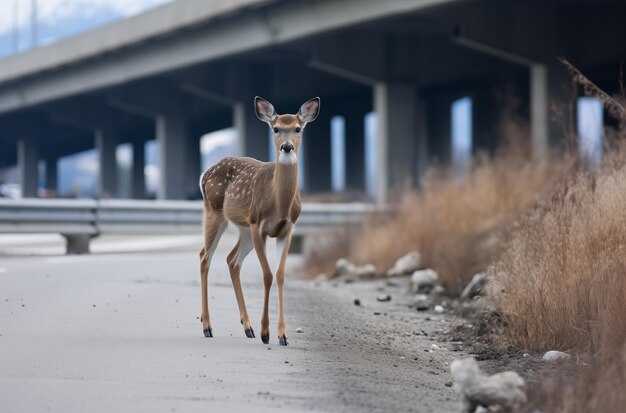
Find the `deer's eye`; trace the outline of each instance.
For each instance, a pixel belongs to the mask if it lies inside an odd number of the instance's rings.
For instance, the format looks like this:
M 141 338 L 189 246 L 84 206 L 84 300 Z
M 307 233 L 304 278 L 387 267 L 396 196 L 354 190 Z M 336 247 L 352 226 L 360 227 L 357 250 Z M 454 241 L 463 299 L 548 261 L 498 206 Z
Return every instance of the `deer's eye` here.
M 301 128 L 299 127 L 298 126 L 295 130 L 296 133 L 300 133 L 301 132 Z
M 275 134 L 278 134 L 279 131 L 278 128 L 274 127 L 273 130 Z

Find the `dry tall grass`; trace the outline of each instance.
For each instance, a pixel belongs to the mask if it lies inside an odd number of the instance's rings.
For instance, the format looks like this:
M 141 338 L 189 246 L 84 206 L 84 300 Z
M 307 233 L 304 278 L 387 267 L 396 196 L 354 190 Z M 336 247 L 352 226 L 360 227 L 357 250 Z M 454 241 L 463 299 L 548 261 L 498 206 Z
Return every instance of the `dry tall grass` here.
M 580 173 L 569 183 L 564 185 L 544 204 L 522 222 L 499 261 L 490 270 L 497 292 L 498 306 L 508 326 L 503 330 L 508 341 L 526 348 L 540 350 L 549 349 L 574 350 L 595 352 L 604 347 L 615 348 L 622 345 L 626 326 L 626 166 L 626 147 L 615 148 L 601 171 L 594 173 Z
M 387 219 L 376 217 L 365 223 L 358 231 L 358 236 L 335 236 L 329 244 L 320 243 L 318 248 L 311 250 L 305 258 L 305 266 L 311 275 L 323 271 L 329 272 L 336 259 L 343 255 L 357 264 L 373 263 L 381 273 L 389 269 L 399 257 L 413 250 L 417 250 L 421 253 L 424 265 L 436 269 L 444 286 L 451 292 L 458 291 L 476 272 L 484 270 L 500 254 L 501 236 L 511 223 L 534 206 L 541 197 L 553 190 L 555 184 L 565 173 L 567 162 L 536 162 L 529 160 L 523 150 L 509 148 L 496 157 L 478 159 L 461 182 L 439 169 L 431 168 L 420 192 L 408 192 L 402 196 L 392 217 Z

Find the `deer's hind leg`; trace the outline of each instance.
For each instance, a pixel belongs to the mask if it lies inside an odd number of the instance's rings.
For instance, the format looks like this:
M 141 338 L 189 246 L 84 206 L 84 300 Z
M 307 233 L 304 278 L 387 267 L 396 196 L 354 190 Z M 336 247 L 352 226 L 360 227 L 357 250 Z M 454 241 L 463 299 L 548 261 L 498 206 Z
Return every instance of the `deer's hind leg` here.
M 254 330 L 252 328 L 246 306 L 240 279 L 240 272 L 243 261 L 253 248 L 253 243 L 250 228 L 239 226 L 239 239 L 236 245 L 227 257 L 227 261 L 240 313 L 241 324 L 243 324 L 245 333 L 248 338 L 255 338 Z
M 202 303 L 201 318 L 205 337 L 213 337 L 208 306 L 208 272 L 213 255 L 220 239 L 227 226 L 227 222 L 221 214 L 212 210 L 205 206 L 203 232 L 204 230 L 204 246 L 200 251 L 200 264 L 201 286 Z

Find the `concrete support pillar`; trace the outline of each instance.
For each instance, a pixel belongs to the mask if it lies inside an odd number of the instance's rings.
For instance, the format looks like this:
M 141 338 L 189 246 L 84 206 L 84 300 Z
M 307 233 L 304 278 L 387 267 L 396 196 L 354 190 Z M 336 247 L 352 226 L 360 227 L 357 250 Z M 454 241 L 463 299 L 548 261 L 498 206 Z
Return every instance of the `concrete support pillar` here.
M 568 72 L 564 65 L 557 61 L 547 65 L 547 85 L 544 87 L 547 92 L 548 108 L 546 115 L 548 119 L 548 134 L 547 141 L 549 146 L 560 148 L 564 148 L 564 145 L 575 142 L 576 136 L 576 119 L 577 117 L 575 99 L 577 92 L 577 87 L 573 85 L 571 76 Z M 541 80 L 540 75 L 537 79 Z
M 331 114 L 321 111 L 317 119 L 313 122 L 307 125 L 303 134 L 305 165 L 305 178 L 306 192 L 310 193 L 323 192 L 330 192 L 332 188 L 331 173 L 332 175 L 331 154 Z
M 98 155 L 99 166 L 98 185 L 98 197 L 103 198 L 111 198 L 117 196 L 117 171 L 116 150 L 118 139 L 115 130 L 108 128 L 98 128 L 95 132 L 95 145 Z
M 416 186 L 419 186 L 428 166 L 429 160 L 429 134 L 428 113 L 428 103 L 425 99 L 418 97 L 416 107 L 417 112 L 416 114 L 415 139 L 416 152 L 415 179 Z
M 374 109 L 377 115 L 377 173 L 376 196 L 377 202 L 382 203 L 387 201 L 389 188 L 407 182 L 415 182 L 417 163 L 417 150 L 416 117 L 418 113 L 417 108 L 417 94 L 415 86 L 406 84 L 397 84 L 379 83 L 374 86 Z
M 472 124 L 471 137 L 471 148 L 472 154 L 483 153 L 493 154 L 497 148 L 498 144 L 498 132 L 499 108 L 496 102 L 492 88 L 488 87 L 481 87 L 479 88 L 474 88 L 471 93 L 471 120 Z M 450 105 L 450 116 L 452 116 L 452 105 Z M 461 168 L 460 172 L 465 172 L 463 167 L 460 164 Z
M 132 178 L 132 193 L 131 197 L 134 199 L 143 199 L 146 197 L 145 190 L 145 141 L 137 141 L 133 143 L 133 156 L 131 176 Z
M 192 133 L 190 133 L 187 138 L 187 146 L 188 160 L 186 164 L 187 171 L 186 188 L 187 199 L 195 199 L 201 196 L 198 183 L 201 171 L 200 136 Z
M 539 159 L 544 158 L 548 155 L 549 141 L 549 114 L 548 83 L 548 77 L 547 66 L 540 64 L 534 64 L 530 66 L 530 115 L 532 142 L 532 153 L 534 158 Z
M 160 184 L 157 194 L 157 199 L 186 199 L 187 195 L 187 187 L 186 183 L 187 177 L 188 148 L 189 130 L 184 114 L 180 111 L 173 111 L 157 116 L 156 123 L 156 138 L 159 145 L 160 167 Z
M 345 124 L 345 142 L 346 154 L 345 164 L 346 170 L 346 188 L 349 190 L 365 191 L 365 133 L 364 122 L 365 112 L 352 112 L 344 114 Z
M 238 133 L 239 153 L 243 156 L 248 156 L 263 161 L 269 161 L 269 133 L 267 124 L 259 120 L 254 111 L 254 107 L 252 102 L 248 103 L 236 103 L 233 108 L 233 124 Z
M 38 193 L 39 173 L 38 169 L 39 155 L 39 140 L 38 136 L 33 136 L 29 135 L 18 140 L 17 149 L 17 157 L 20 182 L 22 189 L 22 197 L 26 198 L 33 197 L 37 197 Z
M 426 109 L 429 122 L 428 129 L 428 153 L 429 161 L 433 161 L 441 166 L 451 166 L 452 160 L 452 142 L 451 113 L 451 99 L 446 95 L 436 94 L 438 95 L 431 95 Z
M 47 157 L 45 163 L 46 189 L 56 193 L 58 190 L 58 172 L 57 168 L 58 164 L 58 159 L 55 157 Z

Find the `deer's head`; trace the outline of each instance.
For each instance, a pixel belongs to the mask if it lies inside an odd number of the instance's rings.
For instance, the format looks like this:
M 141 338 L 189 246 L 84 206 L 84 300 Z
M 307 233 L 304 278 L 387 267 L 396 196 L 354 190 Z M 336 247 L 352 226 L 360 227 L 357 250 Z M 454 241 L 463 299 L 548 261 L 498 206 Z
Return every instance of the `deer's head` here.
M 255 99 L 255 108 L 257 117 L 262 121 L 267 123 L 273 131 L 277 162 L 282 164 L 293 165 L 297 163 L 297 155 L 301 140 L 302 133 L 307 123 L 314 121 L 318 116 L 320 108 L 320 101 L 319 97 L 311 99 L 304 103 L 297 114 L 290 114 L 278 115 L 270 102 L 258 96 Z

